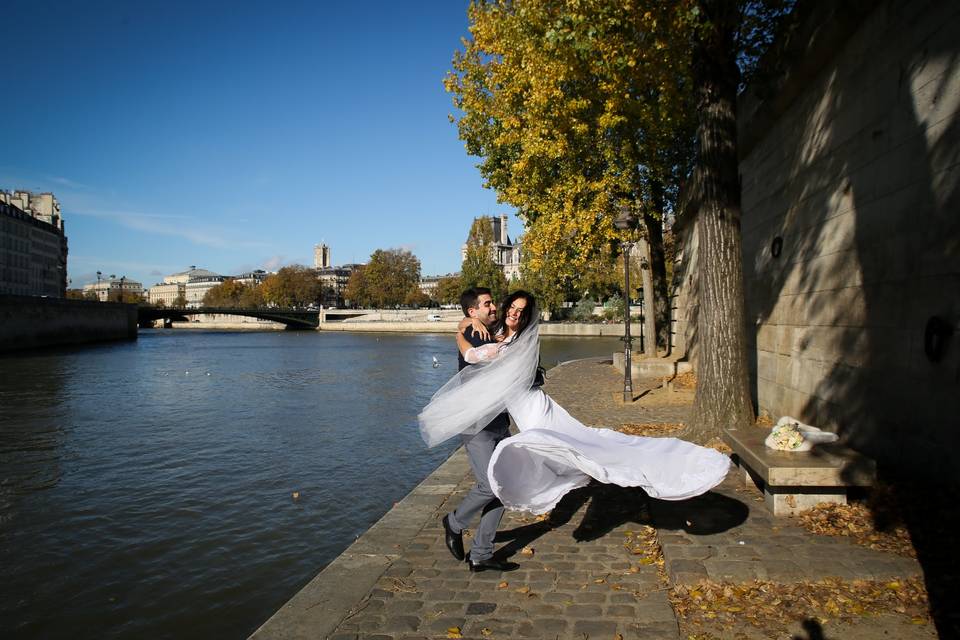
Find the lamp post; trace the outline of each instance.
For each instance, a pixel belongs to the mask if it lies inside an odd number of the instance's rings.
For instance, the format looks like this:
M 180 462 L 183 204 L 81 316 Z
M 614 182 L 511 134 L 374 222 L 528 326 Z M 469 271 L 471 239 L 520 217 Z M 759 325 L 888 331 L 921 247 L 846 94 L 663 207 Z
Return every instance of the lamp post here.
M 101 301 L 100 294 L 101 296 L 101 282 L 102 274 L 101 270 L 96 272 L 97 278 L 97 284 L 96 293 L 98 301 Z
M 119 303 L 123 303 L 123 290 L 125 282 L 125 276 L 120 277 Z
M 624 288 L 625 310 L 625 331 L 623 340 L 625 344 L 624 371 L 624 383 L 623 398 L 624 402 L 633 402 L 631 353 L 632 349 L 632 339 L 630 329 L 630 298 L 629 259 L 631 244 L 628 240 L 624 240 L 621 245 L 623 249 L 625 284 Z M 634 229 L 637 219 L 629 205 L 623 204 L 620 208 L 620 212 L 614 220 L 614 227 L 621 231 L 628 231 Z

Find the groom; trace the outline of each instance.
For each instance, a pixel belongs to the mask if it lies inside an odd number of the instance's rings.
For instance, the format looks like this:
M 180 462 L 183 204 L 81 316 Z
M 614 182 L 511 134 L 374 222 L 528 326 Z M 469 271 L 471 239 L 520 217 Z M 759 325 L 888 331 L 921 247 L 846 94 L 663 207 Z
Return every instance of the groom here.
M 487 570 L 510 571 L 520 567 L 515 563 L 494 559 L 494 538 L 505 508 L 492 492 L 487 476 L 487 467 L 497 444 L 509 436 L 509 414 L 501 413 L 479 432 L 461 437 L 477 482 L 457 508 L 443 518 L 446 546 L 457 560 L 467 559 L 470 571 L 477 572 Z M 491 329 L 497 318 L 497 309 L 489 288 L 475 287 L 462 292 L 460 303 L 465 316 L 477 319 Z M 462 531 L 479 513 L 480 523 L 475 533 L 469 555 L 464 554 Z M 482 338 L 468 326 L 462 335 L 474 347 L 495 341 L 492 335 L 487 339 Z M 459 353 L 459 370 L 470 366 Z

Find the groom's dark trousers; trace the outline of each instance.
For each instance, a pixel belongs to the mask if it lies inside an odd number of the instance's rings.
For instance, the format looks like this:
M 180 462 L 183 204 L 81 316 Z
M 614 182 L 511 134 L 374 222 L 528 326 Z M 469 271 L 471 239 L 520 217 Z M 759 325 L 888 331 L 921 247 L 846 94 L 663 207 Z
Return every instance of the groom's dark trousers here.
M 461 439 L 467 452 L 470 463 L 477 482 L 461 503 L 449 516 L 449 525 L 456 533 L 465 528 L 480 514 L 480 523 L 475 533 L 470 551 L 470 558 L 474 561 L 488 560 L 493 554 L 495 535 L 505 509 L 494 495 L 488 481 L 487 469 L 494 450 L 499 442 L 509 436 L 509 415 L 504 412 L 493 419 L 488 426 L 474 435 L 461 435 Z M 480 346 L 495 340 L 482 340 L 468 326 L 463 335 L 473 346 Z M 459 369 L 469 366 L 460 355 L 459 362 Z

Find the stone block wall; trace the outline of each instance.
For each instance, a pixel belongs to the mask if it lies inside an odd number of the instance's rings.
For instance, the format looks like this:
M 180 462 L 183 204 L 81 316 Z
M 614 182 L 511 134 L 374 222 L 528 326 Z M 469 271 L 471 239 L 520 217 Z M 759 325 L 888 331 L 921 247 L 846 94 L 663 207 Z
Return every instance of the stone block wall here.
M 59 345 L 66 345 L 100 341 L 135 339 L 137 335 L 137 305 L 25 296 L 0 295 L 0 352 Z
M 813 41 L 805 41 L 778 92 L 790 100 L 748 92 L 741 107 L 741 140 L 751 141 L 741 152 L 744 274 L 755 393 L 759 408 L 775 416 L 788 415 L 843 433 L 856 447 L 887 462 L 956 472 L 957 452 L 952 440 L 960 429 L 960 105 L 960 3 L 940 0 L 925 2 L 883 2 L 866 12 L 846 38 L 816 52 Z M 931 318 L 940 318 L 940 331 L 930 333 Z M 804 58 L 824 61 L 804 70 Z

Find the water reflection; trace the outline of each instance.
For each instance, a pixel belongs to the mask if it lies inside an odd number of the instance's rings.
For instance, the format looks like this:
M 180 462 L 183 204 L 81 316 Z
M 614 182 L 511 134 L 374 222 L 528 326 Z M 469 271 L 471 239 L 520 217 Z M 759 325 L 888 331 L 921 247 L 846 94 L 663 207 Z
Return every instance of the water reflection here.
M 60 358 L 49 356 L 36 358 L 8 357 L 0 367 L 0 412 L 0 527 L 7 526 L 14 520 L 23 496 L 55 486 L 62 475 L 61 458 L 65 453 L 63 445 L 66 412 L 63 408 L 64 363 Z

